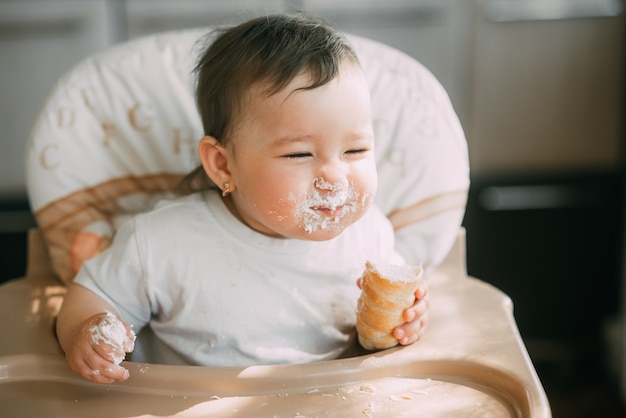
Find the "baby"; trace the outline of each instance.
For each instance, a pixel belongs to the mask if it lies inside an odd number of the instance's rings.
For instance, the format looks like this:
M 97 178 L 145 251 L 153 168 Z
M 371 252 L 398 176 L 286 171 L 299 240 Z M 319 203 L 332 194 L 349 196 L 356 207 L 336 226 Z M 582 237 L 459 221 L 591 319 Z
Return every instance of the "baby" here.
M 310 362 L 338 358 L 356 342 L 355 313 L 359 290 L 354 280 L 362 274 L 366 261 L 382 264 L 404 263 L 394 248 L 394 234 L 388 219 L 372 204 L 377 184 L 369 90 L 356 55 L 343 36 L 319 20 L 303 15 L 275 15 L 254 19 L 211 36 L 196 68 L 197 79 L 196 98 L 205 133 L 197 146 L 201 165 L 183 181 L 186 194 L 122 224 L 108 250 L 84 264 L 68 292 L 57 322 L 57 335 L 72 370 L 97 384 L 126 380 L 130 374 L 116 361 L 133 349 L 134 333 L 149 325 L 161 344 L 159 362 L 225 366 Z M 411 344 L 421 336 L 427 319 L 426 289 L 420 286 L 415 293 L 416 303 L 403 312 L 404 323 L 392 332 L 400 344 Z M 111 322 L 114 315 L 127 334 L 116 343 L 92 336 L 103 320 Z

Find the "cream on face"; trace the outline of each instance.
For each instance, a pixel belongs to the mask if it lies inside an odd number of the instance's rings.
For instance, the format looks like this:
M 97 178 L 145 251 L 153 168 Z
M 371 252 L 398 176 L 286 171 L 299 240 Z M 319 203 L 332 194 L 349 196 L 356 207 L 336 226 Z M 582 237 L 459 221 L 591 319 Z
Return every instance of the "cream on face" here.
M 359 195 L 355 188 L 337 183 L 330 183 L 322 178 L 316 178 L 313 182 L 313 187 L 311 192 L 298 202 L 293 198 L 296 202 L 295 206 L 294 217 L 307 233 L 311 234 L 319 230 L 343 229 L 345 226 L 342 221 L 345 216 L 355 212 L 366 204 L 367 200 L 367 195 L 359 200 Z

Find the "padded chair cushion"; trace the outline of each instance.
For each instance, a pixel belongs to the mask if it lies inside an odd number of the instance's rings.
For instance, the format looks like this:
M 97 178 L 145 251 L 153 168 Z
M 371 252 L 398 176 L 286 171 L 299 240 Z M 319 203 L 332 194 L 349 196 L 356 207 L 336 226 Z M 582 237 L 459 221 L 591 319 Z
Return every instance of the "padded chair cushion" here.
M 120 221 L 135 213 L 148 210 L 159 200 L 168 197 L 179 180 L 197 165 L 196 144 L 203 134 L 194 99 L 192 70 L 197 56 L 197 40 L 207 32 L 207 28 L 164 33 L 122 43 L 86 59 L 75 67 L 55 86 L 34 126 L 26 155 L 27 188 L 34 213 L 47 244 L 55 271 L 64 282 L 71 281 L 84 260 L 91 258 L 108 246 Z M 387 46 L 350 35 L 371 87 L 379 183 L 376 202 L 390 217 L 396 228 L 400 250 L 411 262 L 423 262 L 427 268 L 441 261 L 454 241 L 463 214 L 469 179 L 467 148 L 462 130 L 445 91 L 428 70 L 406 55 Z

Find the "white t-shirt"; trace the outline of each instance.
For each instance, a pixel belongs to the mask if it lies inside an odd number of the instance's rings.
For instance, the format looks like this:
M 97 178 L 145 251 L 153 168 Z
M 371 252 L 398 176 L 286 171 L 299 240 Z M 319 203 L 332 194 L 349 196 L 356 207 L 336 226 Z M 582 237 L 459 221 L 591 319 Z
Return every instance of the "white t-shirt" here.
M 375 206 L 333 240 L 313 241 L 273 238 L 254 231 L 236 219 L 228 210 L 216 192 L 208 191 L 187 196 L 161 205 L 124 223 L 116 234 L 113 244 L 100 255 L 85 263 L 75 280 L 112 304 L 124 321 L 134 326 L 137 331 L 149 324 L 156 336 L 187 363 L 211 366 L 244 366 L 260 364 L 299 363 L 336 358 L 352 345 L 355 337 L 355 312 L 359 291 L 355 281 L 363 272 L 366 260 L 376 263 L 401 263 L 401 257 L 395 252 L 393 231 L 386 217 Z M 158 362 L 174 362 L 164 358 Z

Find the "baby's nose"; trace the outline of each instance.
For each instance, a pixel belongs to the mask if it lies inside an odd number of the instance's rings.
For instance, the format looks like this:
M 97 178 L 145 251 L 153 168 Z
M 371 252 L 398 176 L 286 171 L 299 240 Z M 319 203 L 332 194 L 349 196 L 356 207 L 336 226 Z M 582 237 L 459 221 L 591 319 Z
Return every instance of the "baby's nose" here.
M 324 191 L 336 191 L 348 186 L 348 173 L 349 169 L 345 163 L 335 160 L 325 160 L 318 168 L 314 182 L 314 186 L 319 190 Z
M 345 186 L 340 182 L 330 182 L 325 179 L 326 178 L 320 177 L 318 177 L 314 179 L 313 183 L 314 187 L 320 190 L 329 191 L 336 191 L 340 190 Z

